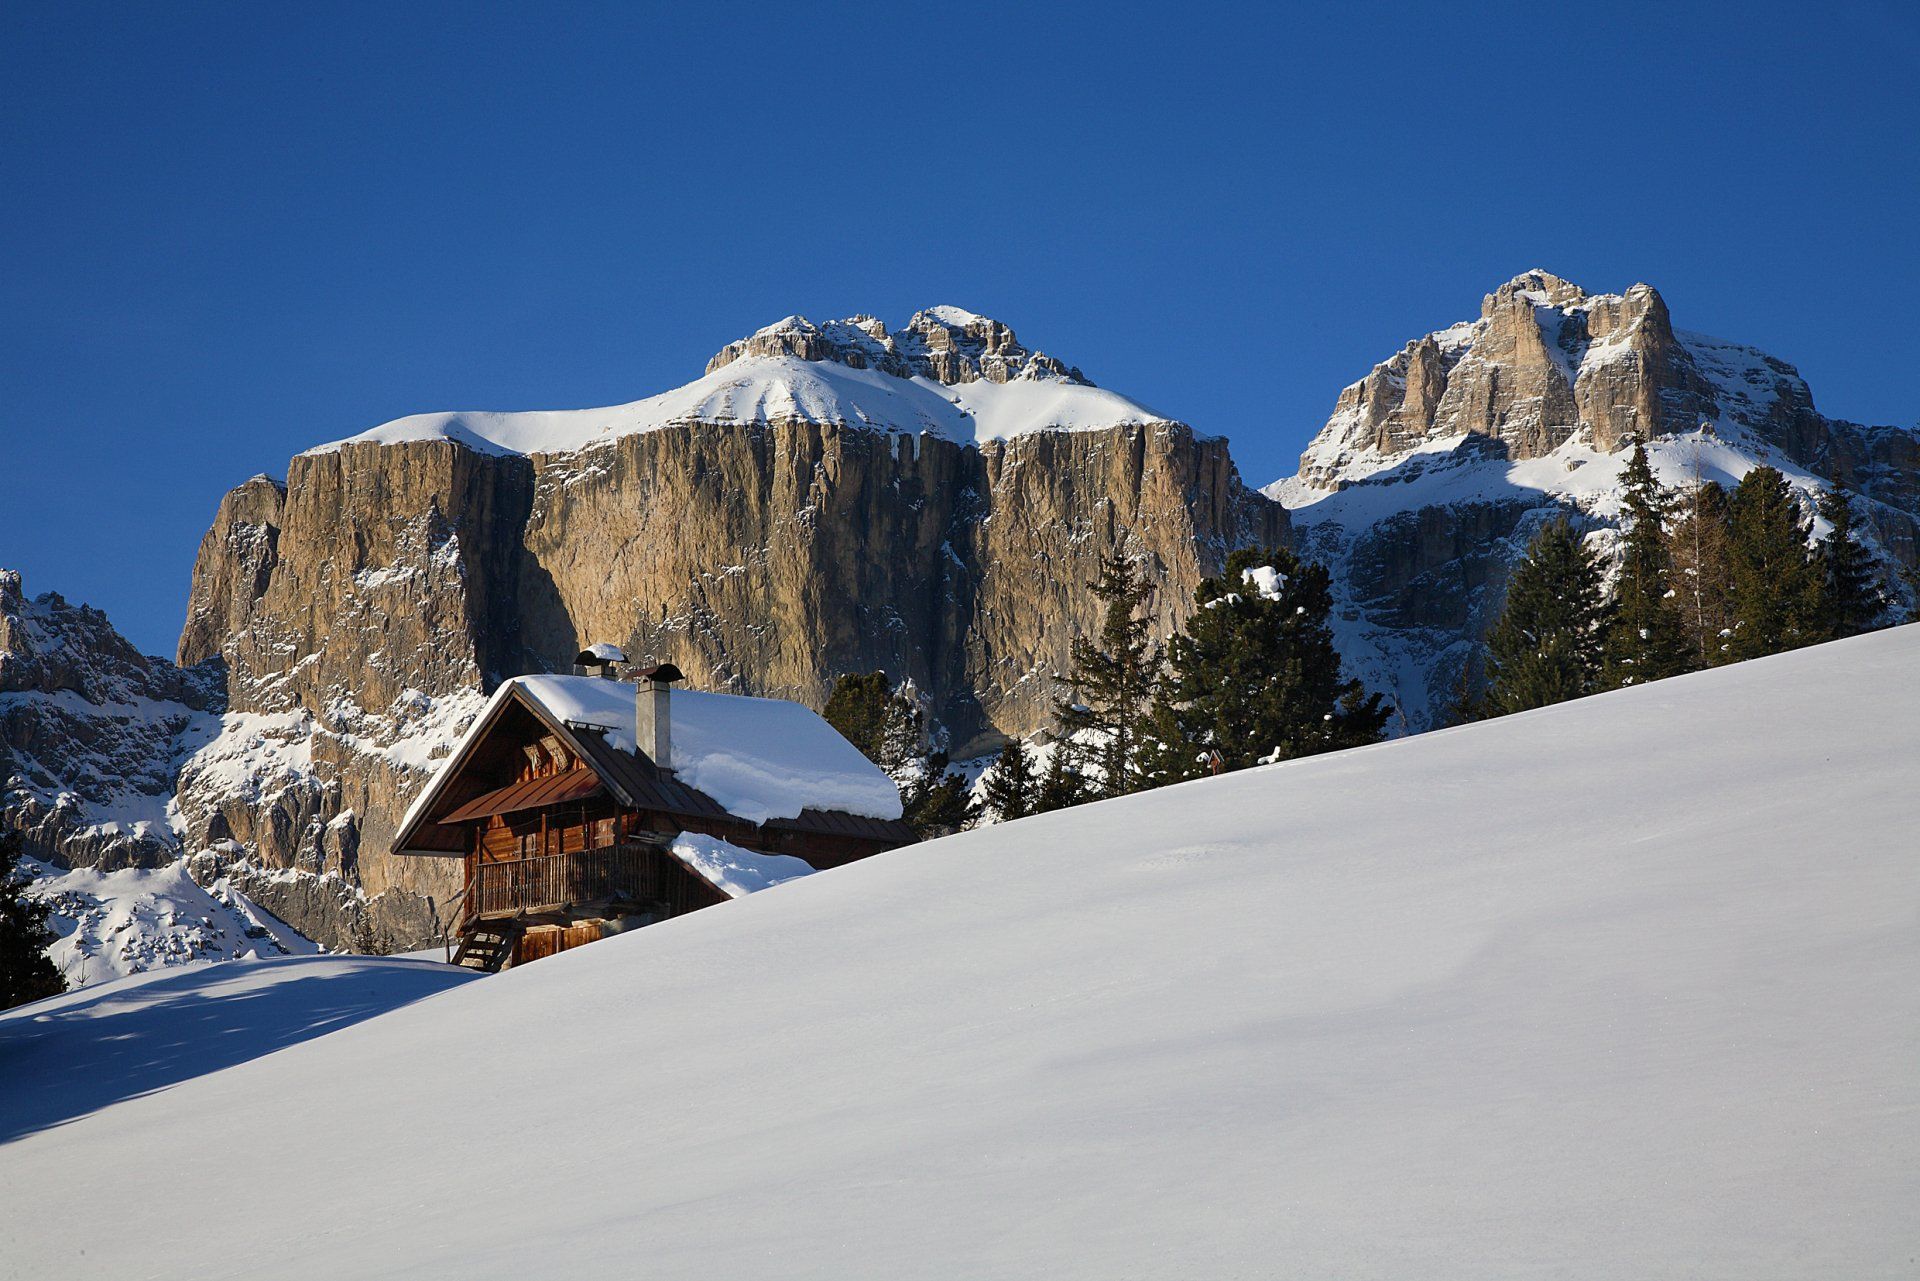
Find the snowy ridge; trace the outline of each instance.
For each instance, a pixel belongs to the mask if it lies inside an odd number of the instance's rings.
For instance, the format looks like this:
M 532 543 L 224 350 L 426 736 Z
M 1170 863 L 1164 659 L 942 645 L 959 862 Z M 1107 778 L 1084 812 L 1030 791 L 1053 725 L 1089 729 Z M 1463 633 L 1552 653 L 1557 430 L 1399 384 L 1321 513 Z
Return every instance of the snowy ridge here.
M 408 416 L 305 452 L 330 453 L 347 444 L 446 440 L 488 454 L 567 453 L 632 434 L 697 423 L 734 426 L 798 422 L 829 424 L 916 435 L 925 433 L 966 445 L 1052 430 L 1077 431 L 1173 422 L 1136 401 L 1091 385 L 1074 370 L 1018 346 L 1004 326 L 960 309 L 944 307 L 921 312 L 897 335 L 867 316 L 817 325 L 799 316 L 785 318 L 722 351 L 704 376 L 676 389 L 624 405 L 587 410 L 431 413 Z
M 265 1057 L 33 1125 L 0 1162 L 0 1195 L 83 1205 L 105 1169 L 143 1194 L 116 1205 L 115 1230 L 88 1238 L 89 1270 L 164 1278 L 208 1274 L 204 1207 L 231 1187 L 232 1151 L 205 1138 L 235 1117 L 272 1114 L 276 1193 L 221 1221 L 215 1272 L 270 1258 L 283 1276 L 526 1277 L 565 1257 L 569 1270 L 623 1274 L 643 1247 L 649 1277 L 1539 1277 L 1902 1276 L 1920 1246 L 1920 1076 L 1920 866 L 1910 855 L 1920 809 L 1909 766 L 1920 745 L 1920 628 L 1902 628 L 1450 731 L 1193 783 L 918 845 L 477 981 Z M 163 1031 L 99 1007 L 102 1018 L 0 1017 L 0 1046 L 29 1035 L 83 1083 L 117 1026 Z M 514 1197 L 422 1196 L 522 1152 L 531 1136 L 589 1159 L 553 1163 Z M 57 1275 L 71 1260 L 71 1226 L 44 1214 L 13 1226 L 7 1257 L 24 1275 Z M 325 959 L 218 968 L 234 984 L 331 964 Z M 209 992 L 200 1019 L 246 1008 Z
M 256 904 L 221 873 L 203 887 L 192 877 L 188 858 L 157 869 L 135 868 L 108 871 L 92 868 L 65 870 L 29 859 L 25 868 L 33 878 L 29 893 L 53 908 L 49 923 L 59 937 L 48 953 L 73 988 L 191 962 L 315 954 L 321 949 Z

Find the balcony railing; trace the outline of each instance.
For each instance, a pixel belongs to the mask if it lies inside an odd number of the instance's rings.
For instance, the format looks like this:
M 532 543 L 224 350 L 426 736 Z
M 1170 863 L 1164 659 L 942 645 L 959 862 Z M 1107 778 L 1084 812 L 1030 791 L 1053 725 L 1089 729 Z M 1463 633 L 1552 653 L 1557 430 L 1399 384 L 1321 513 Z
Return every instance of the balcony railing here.
M 479 864 L 468 894 L 467 911 L 469 918 L 508 915 L 520 912 L 551 910 L 620 898 L 643 902 L 665 897 L 663 854 L 658 849 L 640 844 L 619 844 L 589 851 Z

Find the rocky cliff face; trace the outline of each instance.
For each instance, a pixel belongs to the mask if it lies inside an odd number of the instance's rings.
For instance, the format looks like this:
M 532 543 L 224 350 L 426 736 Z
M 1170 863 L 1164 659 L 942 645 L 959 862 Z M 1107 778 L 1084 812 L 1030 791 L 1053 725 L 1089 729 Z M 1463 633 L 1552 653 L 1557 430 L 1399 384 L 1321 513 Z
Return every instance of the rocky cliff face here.
M 1920 491 L 1920 435 L 1830 419 L 1816 411 L 1808 386 L 1791 365 L 1750 347 L 1674 329 L 1661 295 L 1642 283 L 1619 295 L 1591 295 L 1559 277 L 1534 270 L 1486 295 L 1479 318 L 1419 338 L 1340 393 L 1333 415 L 1302 456 L 1299 473 L 1265 491 L 1288 505 L 1301 549 L 1333 567 L 1340 607 L 1339 639 L 1350 665 L 1397 701 L 1401 730 L 1423 729 L 1443 719 L 1465 667 L 1503 599 L 1505 575 L 1543 521 L 1570 511 L 1603 542 L 1618 511 L 1618 479 L 1630 440 L 1644 440 L 1663 482 L 1677 487 L 1702 478 L 1729 484 L 1762 461 L 1786 473 L 1810 508 L 1817 488 L 1829 482 L 1851 489 L 1887 567 L 1915 564 Z
M 450 863 L 384 853 L 403 808 L 497 681 L 518 672 L 563 669 L 583 644 L 613 640 L 633 655 L 677 662 L 696 686 L 822 702 L 836 674 L 876 668 L 913 680 L 958 747 L 1043 726 L 1074 634 L 1098 622 L 1084 586 L 1102 553 L 1121 546 L 1148 566 L 1163 627 L 1182 619 L 1196 585 L 1235 546 L 1284 540 L 1285 511 L 1240 483 L 1225 443 L 1093 386 L 1079 371 L 1021 345 L 1006 325 L 951 308 L 922 311 L 896 334 L 869 317 L 818 325 L 793 317 L 722 350 L 695 384 L 631 406 L 551 415 L 438 415 L 409 419 L 293 459 L 284 487 L 260 477 L 229 493 L 201 547 L 179 661 L 223 671 L 229 708 L 221 733 L 182 767 L 177 811 L 188 847 L 235 843 L 261 863 L 301 874 L 244 888 L 260 904 L 329 943 L 353 929 L 394 947 L 431 932 L 429 904 L 457 890 Z M 365 891 L 368 906 L 347 920 L 321 877 Z
M 97 609 L 70 604 L 54 592 L 28 599 L 20 573 L 0 568 L 0 823 L 23 832 L 27 853 L 35 858 L 115 868 L 157 864 L 177 852 L 169 815 L 179 763 L 216 732 L 222 692 L 217 672 L 207 669 L 180 670 L 167 660 L 140 655 Z

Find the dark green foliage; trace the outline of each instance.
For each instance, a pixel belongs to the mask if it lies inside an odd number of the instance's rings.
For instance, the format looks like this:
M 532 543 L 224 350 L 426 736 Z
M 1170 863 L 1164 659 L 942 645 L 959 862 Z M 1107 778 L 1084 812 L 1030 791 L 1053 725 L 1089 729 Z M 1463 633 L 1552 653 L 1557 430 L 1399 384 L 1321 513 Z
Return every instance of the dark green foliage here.
M 917 754 L 923 726 L 921 714 L 910 696 L 896 692 L 884 671 L 843 675 L 836 680 L 823 712 L 824 718 L 866 756 L 892 775 Z
M 1821 576 L 1807 546 L 1809 526 L 1781 472 L 1762 465 L 1749 471 L 1731 498 L 1728 547 L 1733 623 L 1726 654 L 1733 661 L 1769 655 L 1821 640 Z
M 50 907 L 25 896 L 23 878 L 18 872 L 22 841 L 18 831 L 0 831 L 0 1009 L 9 1008 L 66 991 L 65 979 L 45 953 L 58 938 L 47 925 Z
M 1730 515 L 1726 492 L 1715 482 L 1701 482 L 1682 494 L 1667 542 L 1674 567 L 1673 579 L 1685 640 L 1691 652 L 1691 667 L 1704 667 L 1729 661 L 1728 646 L 1733 622 L 1730 555 Z
M 1485 702 L 1488 715 L 1502 715 L 1542 707 L 1595 692 L 1599 688 L 1603 640 L 1609 614 L 1597 560 L 1563 518 L 1543 527 L 1510 582 L 1502 614 L 1488 638 L 1488 686 Z
M 1830 487 L 1819 498 L 1819 514 L 1832 525 L 1831 532 L 1818 543 L 1815 556 L 1821 576 L 1821 621 L 1824 632 L 1831 638 L 1853 636 L 1873 629 L 1889 605 L 1880 585 L 1872 556 L 1853 536 L 1854 520 L 1850 499 L 1843 491 Z
M 1098 792 L 1086 778 L 1080 764 L 1082 747 L 1071 739 L 1061 738 L 1053 741 L 1050 748 L 1047 767 L 1036 788 L 1033 812 L 1044 813 L 1066 808 L 1097 798 Z
M 923 715 L 909 687 L 894 688 L 883 671 L 839 676 L 822 715 L 859 750 L 894 779 L 901 791 L 904 819 L 923 836 L 945 835 L 966 826 L 972 817 L 972 802 L 963 776 L 950 771 L 947 753 L 927 750 Z
M 1636 443 L 1623 477 L 1623 502 L 1626 525 L 1622 541 L 1620 571 L 1614 594 L 1615 613 L 1606 635 L 1601 687 L 1614 688 L 1656 680 L 1684 672 L 1692 666 L 1692 655 L 1678 606 L 1672 597 L 1672 563 L 1664 523 L 1670 500 L 1655 479 L 1642 444 Z
M 1161 668 L 1160 649 L 1149 640 L 1150 621 L 1143 612 L 1151 589 L 1132 562 L 1117 551 L 1103 559 L 1098 577 L 1087 586 L 1106 606 L 1103 624 L 1096 638 L 1075 637 L 1072 648 L 1071 697 L 1056 701 L 1055 712 L 1063 740 L 1081 735 L 1090 746 L 1099 775 L 1096 794 L 1113 797 L 1140 789 L 1144 781 L 1140 771 L 1140 736 Z
M 1220 577 L 1204 579 L 1196 591 L 1196 610 L 1168 648 L 1168 671 L 1155 703 L 1143 766 L 1152 783 L 1168 783 L 1272 760 L 1292 758 L 1374 742 L 1382 736 L 1387 714 L 1377 694 L 1368 694 L 1358 680 L 1344 679 L 1328 621 L 1332 603 L 1326 568 L 1298 560 L 1290 551 L 1278 550 L 1233 552 Z M 1265 577 L 1266 590 L 1249 575 Z
M 984 777 L 983 786 L 985 807 L 997 820 L 1006 821 L 1020 818 L 1035 812 L 1040 782 L 1033 773 L 1033 764 L 1028 750 L 1021 741 L 1016 739 L 1008 742 L 1000 751 Z
M 934 751 L 927 756 L 920 770 L 902 786 L 903 819 L 925 838 L 947 835 L 967 827 L 975 817 L 973 802 L 964 777 L 960 774 L 949 770 L 949 757 L 944 751 Z

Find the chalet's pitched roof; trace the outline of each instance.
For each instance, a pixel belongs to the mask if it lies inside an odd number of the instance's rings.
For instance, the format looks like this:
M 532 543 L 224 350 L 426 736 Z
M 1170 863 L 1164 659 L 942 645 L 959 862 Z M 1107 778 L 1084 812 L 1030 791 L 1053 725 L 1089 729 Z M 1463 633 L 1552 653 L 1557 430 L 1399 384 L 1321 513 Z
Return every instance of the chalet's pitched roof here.
M 408 811 L 391 847 L 395 853 L 443 854 L 455 852 L 442 825 L 591 795 L 602 786 L 622 805 L 709 823 L 764 823 L 766 827 L 896 843 L 911 842 L 917 835 L 901 821 L 898 792 L 891 780 L 815 713 L 789 702 L 680 690 L 670 695 L 675 771 L 663 771 L 635 748 L 635 687 L 598 677 L 534 676 L 506 681 Z M 525 708 L 571 748 L 586 768 L 493 791 L 452 807 L 442 796 L 510 705 Z
M 454 823 L 587 798 L 604 790 L 601 780 L 591 769 L 578 768 L 559 774 L 522 781 L 479 796 L 438 819 L 442 823 Z

